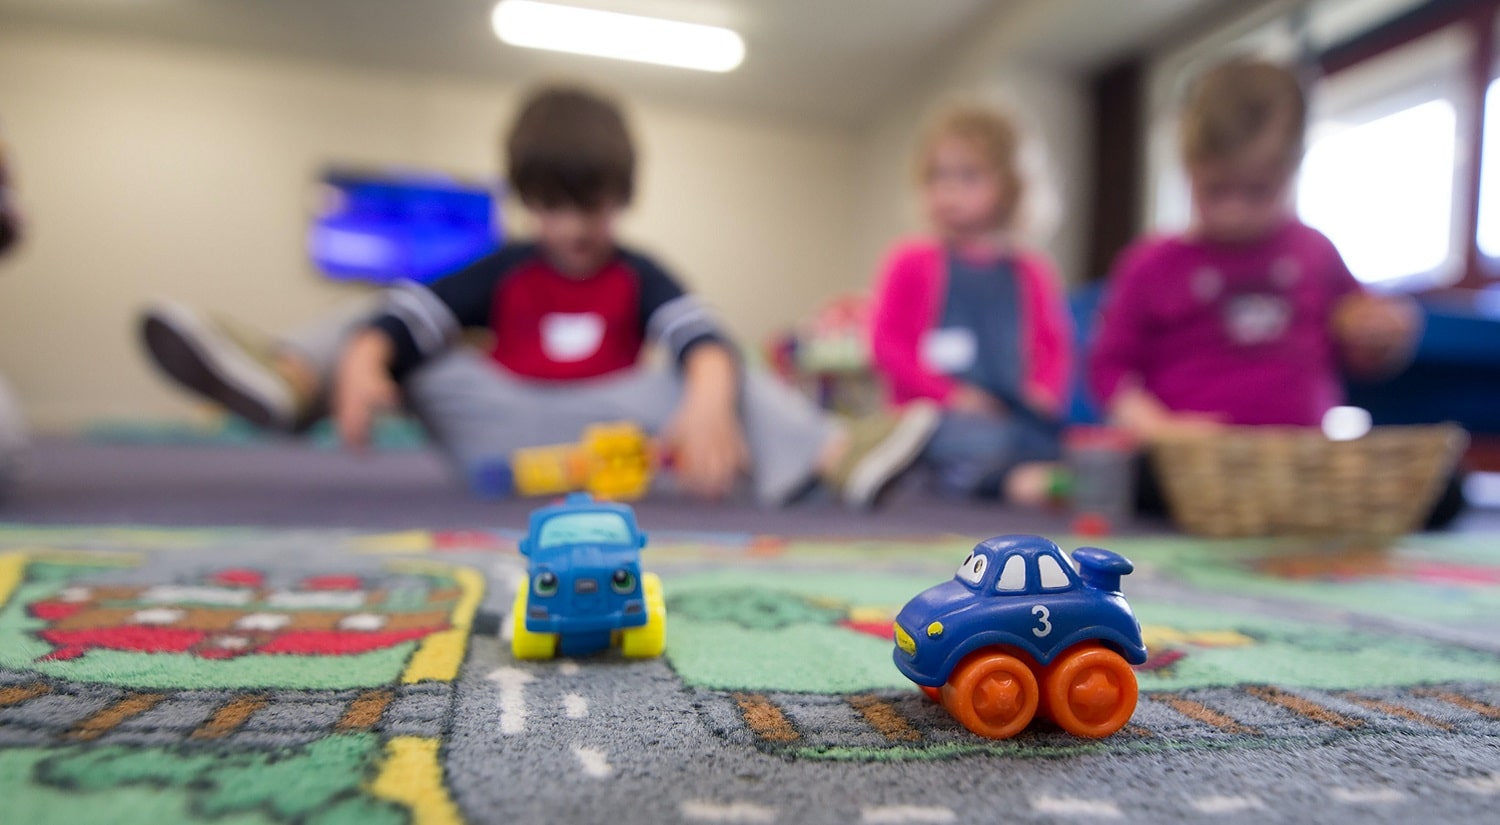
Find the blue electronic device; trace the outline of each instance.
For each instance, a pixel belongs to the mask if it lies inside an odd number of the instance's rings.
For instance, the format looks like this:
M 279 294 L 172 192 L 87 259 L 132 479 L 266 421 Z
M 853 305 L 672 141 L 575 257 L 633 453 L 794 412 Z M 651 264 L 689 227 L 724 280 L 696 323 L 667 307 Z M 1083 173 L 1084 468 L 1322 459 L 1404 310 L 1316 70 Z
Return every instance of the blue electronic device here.
M 457 269 L 497 248 L 503 240 L 495 218 L 496 197 L 490 189 L 441 177 L 333 170 L 321 177 L 319 210 L 309 230 L 308 249 L 311 259 L 325 275 L 337 280 L 357 280 L 383 284 L 409 280 L 426 283 Z

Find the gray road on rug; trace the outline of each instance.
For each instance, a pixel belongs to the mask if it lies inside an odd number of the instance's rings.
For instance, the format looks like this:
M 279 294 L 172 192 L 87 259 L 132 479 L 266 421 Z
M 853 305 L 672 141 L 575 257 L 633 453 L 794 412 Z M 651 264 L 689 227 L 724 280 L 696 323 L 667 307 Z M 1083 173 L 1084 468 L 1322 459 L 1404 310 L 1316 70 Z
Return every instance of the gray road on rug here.
M 1058 758 L 1021 758 L 966 734 L 915 692 L 887 696 L 908 718 L 931 721 L 919 744 L 896 747 L 835 696 L 768 696 L 794 724 L 799 735 L 797 748 L 759 740 L 740 713 L 741 696 L 685 688 L 664 662 L 568 661 L 517 664 L 494 638 L 476 643 L 458 689 L 445 757 L 457 801 L 474 822 L 578 822 L 911 823 L 1098 820 L 1140 822 L 1211 820 L 1218 822 L 1405 822 L 1432 817 L 1471 818 L 1477 797 L 1500 796 L 1500 722 L 1475 715 L 1464 732 L 1490 738 L 1494 747 L 1478 750 L 1424 724 L 1375 713 L 1348 698 L 1312 691 L 1306 697 L 1359 722 L 1356 728 L 1311 728 L 1294 714 L 1241 689 L 1197 691 L 1187 698 L 1254 727 L 1249 737 L 1185 718 L 1171 706 L 1179 697 L 1144 700 L 1134 720 L 1152 729 L 1150 740 L 1118 737 L 1094 752 L 1062 733 L 1038 735 L 1056 740 Z M 1371 700 L 1419 706 L 1432 698 L 1391 690 Z M 860 763 L 839 758 L 845 748 L 884 754 Z M 950 755 L 971 746 L 960 770 Z M 1489 703 L 1500 698 L 1459 686 Z

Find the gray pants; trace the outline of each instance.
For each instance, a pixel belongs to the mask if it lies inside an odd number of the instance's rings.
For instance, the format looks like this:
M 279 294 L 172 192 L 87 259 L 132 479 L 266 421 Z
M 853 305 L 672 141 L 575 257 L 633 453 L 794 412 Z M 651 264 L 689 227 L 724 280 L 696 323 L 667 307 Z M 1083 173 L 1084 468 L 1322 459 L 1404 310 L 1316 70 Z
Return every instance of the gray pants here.
M 936 431 L 924 451 L 922 459 L 932 470 L 939 489 L 947 494 L 993 496 L 1000 494 L 1005 474 L 1022 463 L 1056 461 L 1061 458 L 1060 425 L 1023 412 L 999 418 L 945 413 Z
M 586 426 L 600 422 L 629 421 L 653 435 L 663 432 L 676 409 L 683 390 L 678 376 L 665 369 L 644 367 L 589 380 L 561 382 L 534 381 L 515 376 L 473 349 L 460 345 L 420 366 L 402 381 L 406 403 L 450 459 L 456 471 L 473 485 L 519 448 L 576 441 Z M 838 425 L 794 390 L 761 373 L 750 372 L 742 383 L 740 415 L 751 459 L 754 494 L 759 502 L 772 506 L 784 503 L 815 477 L 817 459 Z M 319 370 L 330 387 L 334 365 L 346 338 L 373 314 L 373 304 L 362 303 L 283 339 L 283 344 Z

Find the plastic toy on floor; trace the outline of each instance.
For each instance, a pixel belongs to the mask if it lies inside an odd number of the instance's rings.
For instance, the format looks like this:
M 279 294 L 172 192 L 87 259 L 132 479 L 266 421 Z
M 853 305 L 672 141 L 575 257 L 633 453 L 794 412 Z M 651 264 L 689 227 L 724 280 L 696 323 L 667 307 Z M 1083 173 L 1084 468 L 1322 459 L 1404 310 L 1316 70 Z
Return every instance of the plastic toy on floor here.
M 514 491 L 521 496 L 555 495 L 578 491 L 586 491 L 597 497 L 618 500 L 632 500 L 642 497 L 649 488 L 654 463 L 649 439 L 641 429 L 630 423 L 612 423 L 589 426 L 578 443 L 529 448 L 516 451 L 510 460 Z
M 587 493 L 573 493 L 563 502 L 534 510 L 519 551 L 528 559 L 527 581 L 517 590 L 512 613 L 512 652 L 517 659 L 547 659 L 557 655 L 585 655 L 618 646 L 626 658 L 646 658 L 660 655 L 665 648 L 666 618 L 665 604 L 659 577 L 640 571 L 640 552 L 648 542 L 629 505 L 596 501 Z
M 1134 570 L 1131 561 L 1111 551 L 1086 546 L 1073 551 L 1071 565 L 1054 542 L 1035 535 L 1006 535 L 979 542 L 963 562 L 952 580 L 929 588 L 908 602 L 895 619 L 895 666 L 974 733 L 994 739 L 1015 736 L 1040 712 L 1071 734 L 1103 738 L 1121 729 L 1133 714 L 1139 694 L 1132 665 L 1145 663 L 1147 656 L 1139 624 L 1120 590 L 1120 578 Z

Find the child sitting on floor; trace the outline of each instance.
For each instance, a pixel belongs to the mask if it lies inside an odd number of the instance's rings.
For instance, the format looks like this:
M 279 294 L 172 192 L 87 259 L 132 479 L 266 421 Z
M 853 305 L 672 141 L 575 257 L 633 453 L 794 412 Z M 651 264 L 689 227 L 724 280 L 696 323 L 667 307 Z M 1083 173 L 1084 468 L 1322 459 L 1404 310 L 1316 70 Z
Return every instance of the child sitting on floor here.
M 652 259 L 616 244 L 615 221 L 634 193 L 635 150 L 622 115 L 613 103 L 587 90 L 547 87 L 526 101 L 508 137 L 506 149 L 509 180 L 534 225 L 535 241 L 511 244 L 428 286 L 408 282 L 389 292 L 375 312 L 363 307 L 279 342 L 254 343 L 177 304 L 154 308 L 143 320 L 144 341 L 157 364 L 176 381 L 264 427 L 295 432 L 322 414 L 329 403 L 339 434 L 352 447 L 366 442 L 373 416 L 404 401 L 470 482 L 483 487 L 518 448 L 575 441 L 587 424 L 629 420 L 656 436 L 660 448 L 675 455 L 674 474 L 686 491 L 709 499 L 727 495 L 743 471 L 749 473 L 761 503 L 784 504 L 817 481 L 834 488 L 851 507 L 869 507 L 887 484 L 914 461 L 937 422 L 935 410 L 920 408 L 847 426 L 825 416 L 803 398 L 761 374 L 743 372 L 729 339 L 705 307 Z M 465 328 L 489 328 L 494 339 L 487 355 L 454 344 Z M 647 342 L 660 343 L 669 353 L 672 370 L 644 368 L 637 363 Z
M 1009 118 L 987 106 L 961 105 L 942 112 L 929 125 L 920 144 L 916 164 L 919 186 L 933 236 L 903 241 L 888 254 L 874 297 L 872 340 L 874 362 L 896 404 L 927 398 L 942 405 L 942 420 L 923 454 L 942 490 L 963 495 L 998 495 L 1027 504 L 1044 500 L 1060 450 L 1060 431 L 1071 360 L 1071 324 L 1052 265 L 1041 253 L 1021 247 L 1014 232 L 1025 192 L 1019 161 L 1020 137 Z
M 1296 219 L 1291 202 L 1292 183 L 1302 155 L 1307 104 L 1298 79 L 1290 70 L 1264 62 L 1234 60 L 1207 71 L 1191 88 L 1181 119 L 1181 151 L 1191 187 L 1193 222 L 1184 234 L 1142 239 L 1122 253 L 1112 273 L 1090 359 L 1089 385 L 1112 421 L 1147 439 L 1215 431 L 1225 425 L 1317 426 L 1326 411 L 1342 402 L 1341 370 L 1369 377 L 1398 369 L 1413 352 L 1419 318 L 1411 302 L 1364 291 L 1327 237 Z M 1154 498 L 1154 480 L 1147 476 L 1141 485 L 1147 501 Z

